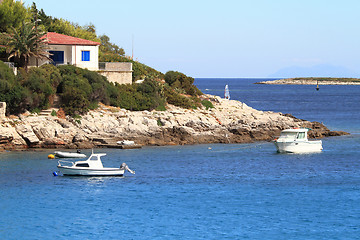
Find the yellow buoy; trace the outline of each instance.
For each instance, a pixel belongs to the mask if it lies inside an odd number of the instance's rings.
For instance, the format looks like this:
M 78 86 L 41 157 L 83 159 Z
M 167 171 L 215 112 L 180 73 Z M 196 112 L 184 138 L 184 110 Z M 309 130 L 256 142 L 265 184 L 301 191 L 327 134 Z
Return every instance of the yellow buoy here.
M 52 154 L 49 154 L 48 157 L 48 159 L 54 159 L 56 157 Z

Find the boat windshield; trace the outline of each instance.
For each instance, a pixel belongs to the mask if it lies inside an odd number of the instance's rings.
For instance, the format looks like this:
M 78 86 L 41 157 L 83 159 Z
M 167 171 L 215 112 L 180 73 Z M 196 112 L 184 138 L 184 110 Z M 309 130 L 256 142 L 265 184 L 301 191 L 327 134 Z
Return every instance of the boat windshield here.
M 290 140 L 295 140 L 297 135 L 297 133 L 295 132 L 284 132 L 280 135 L 279 139 Z
M 93 161 L 99 160 L 98 159 L 98 157 L 96 156 L 91 156 L 90 160 Z
M 299 132 L 297 138 L 298 139 L 305 139 L 306 137 L 306 136 L 305 132 Z

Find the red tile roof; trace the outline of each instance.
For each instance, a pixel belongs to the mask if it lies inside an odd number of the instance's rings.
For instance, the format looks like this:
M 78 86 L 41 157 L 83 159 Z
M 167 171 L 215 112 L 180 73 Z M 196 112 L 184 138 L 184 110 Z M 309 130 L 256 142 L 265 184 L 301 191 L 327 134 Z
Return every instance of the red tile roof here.
M 82 45 L 93 46 L 100 45 L 100 43 L 92 41 L 74 37 L 61 34 L 53 32 L 48 32 L 45 36 L 47 39 L 47 43 L 50 45 Z

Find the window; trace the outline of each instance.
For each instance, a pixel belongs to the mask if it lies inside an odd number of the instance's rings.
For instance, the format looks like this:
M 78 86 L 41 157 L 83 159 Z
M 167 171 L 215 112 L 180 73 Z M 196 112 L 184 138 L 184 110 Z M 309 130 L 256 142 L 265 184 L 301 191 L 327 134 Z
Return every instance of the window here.
M 298 137 L 296 138 L 301 139 L 305 139 L 305 132 L 299 132 Z
M 89 167 L 89 164 L 87 163 L 80 163 L 76 164 L 76 167 Z
M 82 51 L 82 61 L 90 61 L 90 51 Z

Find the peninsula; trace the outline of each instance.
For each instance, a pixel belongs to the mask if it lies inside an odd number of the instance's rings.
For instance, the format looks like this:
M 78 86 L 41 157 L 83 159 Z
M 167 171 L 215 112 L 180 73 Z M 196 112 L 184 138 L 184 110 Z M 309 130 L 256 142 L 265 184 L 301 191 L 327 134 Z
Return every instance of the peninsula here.
M 0 128 L 0 148 L 8 150 L 15 149 L 42 148 L 92 148 L 113 145 L 118 141 L 129 140 L 141 145 L 172 145 L 218 143 L 247 143 L 257 141 L 270 141 L 280 134 L 281 130 L 288 128 L 303 127 L 312 128 L 308 136 L 318 138 L 348 134 L 338 131 L 331 131 L 322 124 L 299 119 L 287 114 L 259 111 L 248 106 L 240 101 L 223 99 L 217 96 L 205 95 L 203 97 L 213 104 L 213 108 L 186 109 L 167 104 L 167 111 L 132 111 L 121 108 L 107 106 L 100 104 L 99 108 L 90 111 L 79 119 L 59 114 L 63 111 L 58 110 L 56 115 L 45 116 L 27 113 L 16 116 L 2 117 Z
M 360 79 L 356 78 L 330 78 L 310 77 L 308 78 L 291 78 L 275 80 L 257 82 L 257 83 L 254 84 L 275 84 L 301 85 L 318 85 L 316 84 L 323 85 L 360 85 Z

